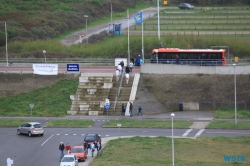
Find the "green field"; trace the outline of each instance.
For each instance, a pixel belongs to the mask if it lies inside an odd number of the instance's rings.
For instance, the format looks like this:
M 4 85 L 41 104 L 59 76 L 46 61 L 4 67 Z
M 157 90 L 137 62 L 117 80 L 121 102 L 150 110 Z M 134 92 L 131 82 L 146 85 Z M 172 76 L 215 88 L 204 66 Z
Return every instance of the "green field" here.
M 219 166 L 238 165 L 245 166 L 249 165 L 250 152 L 249 149 L 250 137 L 236 137 L 232 138 L 226 137 L 210 137 L 206 138 L 200 137 L 196 139 L 180 138 L 181 139 L 174 138 L 174 160 L 176 166 Z M 161 166 L 172 166 L 172 142 L 171 138 L 161 137 L 152 138 L 146 137 L 133 137 L 131 138 L 126 138 L 113 140 L 109 141 L 103 150 L 102 156 L 96 156 L 89 166 L 92 166 L 150 166 L 154 165 Z M 239 156 L 244 157 L 244 161 L 234 162 L 236 163 L 229 162 L 224 160 L 224 156 Z

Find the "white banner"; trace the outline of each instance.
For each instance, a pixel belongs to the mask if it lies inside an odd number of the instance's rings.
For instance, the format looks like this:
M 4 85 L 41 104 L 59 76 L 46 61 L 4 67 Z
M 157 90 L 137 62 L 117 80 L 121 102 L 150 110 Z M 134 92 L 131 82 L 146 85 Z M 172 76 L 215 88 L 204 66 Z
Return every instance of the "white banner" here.
M 33 74 L 44 75 L 57 75 L 58 73 L 58 64 L 33 64 Z

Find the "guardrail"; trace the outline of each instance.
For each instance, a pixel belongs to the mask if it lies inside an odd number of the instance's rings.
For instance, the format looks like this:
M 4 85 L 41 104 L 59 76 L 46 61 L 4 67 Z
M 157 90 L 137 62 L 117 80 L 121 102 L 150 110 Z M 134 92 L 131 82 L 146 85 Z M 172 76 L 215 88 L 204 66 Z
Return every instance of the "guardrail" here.
M 94 65 L 92 66 L 99 65 L 107 65 L 114 66 L 115 62 L 115 59 L 113 58 L 46 58 L 46 62 L 48 63 L 65 64 L 70 63 L 74 63 L 86 65 Z M 45 63 L 45 58 L 12 58 L 8 59 L 8 62 L 13 62 L 14 67 L 17 64 L 21 66 L 22 65 L 30 64 L 35 63 Z M 238 65 L 250 65 L 250 59 L 239 59 L 238 61 Z M 0 66 L 6 66 L 6 58 L 0 58 Z M 235 63 L 235 60 L 233 59 L 227 59 L 226 62 L 227 65 L 230 65 Z M 144 63 L 150 63 L 150 59 L 146 59 L 145 58 Z M 180 61 L 182 60 L 181 58 Z

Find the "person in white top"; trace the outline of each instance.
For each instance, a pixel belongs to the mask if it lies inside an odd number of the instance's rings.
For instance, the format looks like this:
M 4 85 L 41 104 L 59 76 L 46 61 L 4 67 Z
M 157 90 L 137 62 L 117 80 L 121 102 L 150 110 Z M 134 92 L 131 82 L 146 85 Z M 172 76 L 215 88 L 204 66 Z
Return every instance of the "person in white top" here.
M 121 75 L 122 73 L 121 74 L 122 71 L 122 66 L 119 64 L 117 68 L 119 71 Z
M 127 73 L 125 74 L 126 80 L 127 85 L 129 81 L 129 73 Z
M 120 73 L 119 69 L 116 69 L 116 81 L 119 81 Z
M 129 64 L 129 68 L 131 73 L 132 73 L 133 64 L 132 60 Z

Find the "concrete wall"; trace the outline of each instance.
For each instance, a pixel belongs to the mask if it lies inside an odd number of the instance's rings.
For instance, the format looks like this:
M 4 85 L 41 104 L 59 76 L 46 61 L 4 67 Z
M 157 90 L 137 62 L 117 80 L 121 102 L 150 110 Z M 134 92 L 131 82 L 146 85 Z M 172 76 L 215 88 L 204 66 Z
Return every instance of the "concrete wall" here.
M 234 66 L 193 66 L 185 65 L 165 64 L 157 64 L 145 63 L 141 65 L 141 73 L 158 74 L 234 74 Z M 250 74 L 250 66 L 235 66 L 235 73 L 238 74 Z

